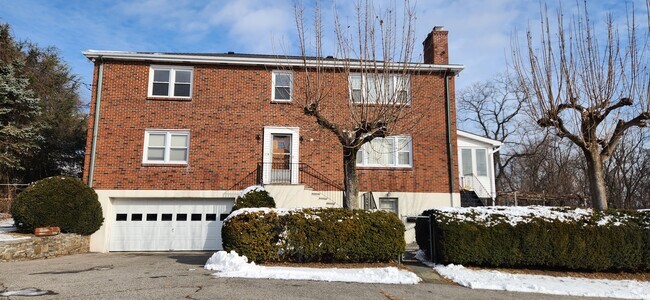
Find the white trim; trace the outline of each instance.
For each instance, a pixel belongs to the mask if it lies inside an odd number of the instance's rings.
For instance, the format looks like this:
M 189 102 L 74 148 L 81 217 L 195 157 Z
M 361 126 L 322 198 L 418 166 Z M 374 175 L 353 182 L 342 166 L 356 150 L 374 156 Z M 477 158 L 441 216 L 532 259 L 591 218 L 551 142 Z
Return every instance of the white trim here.
M 361 63 L 356 61 L 334 60 L 315 59 L 309 58 L 306 62 L 300 58 L 291 58 L 278 56 L 278 58 L 229 56 L 224 54 L 223 56 L 198 55 L 176 54 L 150 53 L 143 53 L 120 51 L 92 50 L 86 50 L 81 53 L 91 60 L 96 58 L 109 59 L 139 61 L 147 61 L 173 63 L 219 64 L 250 65 L 297 67 L 310 67 L 343 68 L 347 66 L 351 67 L 352 69 L 362 67 L 369 68 L 373 68 L 373 63 Z M 414 71 L 449 71 L 455 74 L 459 73 L 464 69 L 464 65 L 452 64 L 438 64 L 406 63 L 406 69 Z M 376 69 L 400 70 L 404 70 L 404 63 L 386 63 L 385 69 L 383 63 L 377 62 Z
M 467 132 L 459 130 L 457 130 L 457 135 L 462 137 L 482 143 L 490 145 L 497 147 L 502 145 L 502 142 L 481 136 Z
M 272 134 L 282 134 L 291 135 L 291 159 L 290 157 L 291 165 L 291 184 L 298 184 L 299 182 L 298 174 L 299 152 L 299 127 L 285 127 L 265 126 L 264 129 L 263 154 L 263 160 L 262 158 L 263 165 L 262 180 L 264 184 L 268 184 L 270 180 L 270 168 L 265 167 L 272 162 Z
M 193 94 L 194 82 L 193 83 L 194 75 L 193 77 L 194 71 L 193 67 L 189 66 L 180 66 L 158 65 L 150 65 L 149 71 L 148 90 L 148 97 L 159 98 L 170 98 L 191 99 Z M 168 92 L 166 96 L 164 95 L 153 95 L 154 71 L 157 70 L 168 70 L 169 72 Z M 174 96 L 174 92 L 176 81 L 176 71 L 190 71 L 190 92 L 189 96 Z
M 190 140 L 190 130 L 175 130 L 153 129 L 146 129 L 145 132 L 143 154 L 143 158 L 142 162 L 145 164 L 189 164 Z M 174 161 L 170 160 L 171 140 L 172 135 L 185 135 L 187 138 L 187 144 L 185 148 L 187 151 L 186 161 Z M 150 160 L 148 159 L 149 137 L 152 134 L 165 134 L 165 141 L 163 159 L 162 161 L 158 160 Z
M 273 102 L 291 102 L 293 99 L 293 92 L 294 88 L 293 81 L 293 73 L 292 71 L 280 70 L 275 70 L 273 71 L 272 72 L 272 96 L 271 98 Z M 289 75 L 290 77 L 289 94 L 289 99 L 276 99 L 275 91 L 276 85 L 276 75 Z

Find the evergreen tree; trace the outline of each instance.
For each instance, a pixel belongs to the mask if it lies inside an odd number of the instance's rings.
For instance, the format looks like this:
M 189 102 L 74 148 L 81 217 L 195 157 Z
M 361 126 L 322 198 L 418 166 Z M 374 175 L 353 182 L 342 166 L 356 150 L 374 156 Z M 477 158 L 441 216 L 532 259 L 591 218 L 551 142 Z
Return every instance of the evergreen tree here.
M 28 79 L 15 75 L 15 64 L 20 68 L 20 63 L 16 62 L 12 64 L 6 64 L 0 65 L 0 176 L 5 183 L 12 177 L 13 172 L 24 169 L 21 163 L 24 158 L 31 156 L 37 151 L 39 142 L 42 138 L 40 135 L 40 125 L 38 122 L 41 112 L 39 104 L 39 100 L 28 87 L 29 83 Z

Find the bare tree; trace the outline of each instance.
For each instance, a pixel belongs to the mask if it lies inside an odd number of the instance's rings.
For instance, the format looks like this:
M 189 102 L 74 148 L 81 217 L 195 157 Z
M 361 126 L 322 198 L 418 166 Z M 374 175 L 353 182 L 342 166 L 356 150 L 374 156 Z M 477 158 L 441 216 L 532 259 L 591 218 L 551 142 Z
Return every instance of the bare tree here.
M 561 9 L 557 14 L 557 28 L 552 29 L 546 8 L 542 12 L 542 22 L 539 44 L 535 43 L 530 29 L 527 35 L 527 46 L 524 51 L 519 50 L 518 41 L 513 39 L 513 67 L 539 126 L 552 128 L 559 137 L 568 139 L 579 147 L 585 158 L 591 198 L 594 208 L 603 210 L 608 208 L 603 164 L 612 154 L 626 131 L 633 127 L 645 127 L 650 116 L 650 85 L 648 71 L 648 26 L 637 28 L 634 7 L 627 16 L 627 28 L 621 38 L 610 13 L 607 17 L 606 29 L 603 33 L 597 32 L 589 17 L 586 0 L 583 6 L 577 5 L 578 12 L 567 27 Z M 650 8 L 650 0 L 645 0 L 646 7 Z M 647 17 L 650 26 L 650 12 Z
M 496 186 L 501 191 L 511 191 L 516 189 L 513 182 L 509 177 L 506 171 L 511 163 L 518 158 L 532 155 L 536 147 L 524 147 L 533 144 L 538 144 L 536 135 L 527 130 L 527 115 L 523 111 L 525 100 L 518 83 L 509 74 L 497 74 L 490 80 L 478 82 L 462 90 L 458 94 L 459 123 L 466 130 L 479 130 L 480 134 L 503 143 L 501 150 L 493 154 L 496 170 Z
M 607 185 L 608 198 L 611 206 L 615 208 L 626 208 L 630 209 L 641 208 L 647 208 L 650 201 L 650 194 L 643 194 L 644 186 L 650 185 L 650 150 L 648 150 L 648 137 L 643 135 L 640 130 L 628 130 L 625 134 L 621 141 L 621 145 L 615 150 L 611 157 L 604 165 L 605 181 Z
M 365 144 L 376 138 L 411 132 L 421 117 L 413 113 L 419 109 L 409 106 L 412 87 L 410 80 L 412 55 L 415 43 L 414 30 L 415 15 L 413 7 L 406 0 L 400 14 L 394 2 L 383 10 L 368 0 L 355 3 L 356 20 L 349 24 L 343 24 L 334 7 L 335 58 L 324 58 L 324 29 L 321 21 L 322 13 L 317 2 L 315 7 L 312 22 L 306 22 L 303 5 L 296 3 L 295 14 L 299 45 L 304 65 L 301 69 L 302 77 L 295 97 L 303 106 L 304 113 L 314 118 L 319 125 L 335 135 L 342 146 L 344 181 L 344 197 L 343 206 L 347 208 L 359 208 L 358 194 L 359 192 L 356 168 L 357 151 Z M 346 95 L 343 100 L 340 94 L 335 91 L 333 82 L 349 82 L 350 100 Z

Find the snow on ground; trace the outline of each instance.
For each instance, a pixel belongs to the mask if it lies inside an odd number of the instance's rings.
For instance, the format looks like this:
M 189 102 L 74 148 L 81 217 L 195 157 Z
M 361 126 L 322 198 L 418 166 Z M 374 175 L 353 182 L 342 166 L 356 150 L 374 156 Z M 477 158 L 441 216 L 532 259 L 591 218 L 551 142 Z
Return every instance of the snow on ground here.
M 345 282 L 374 283 L 397 284 L 416 284 L 422 280 L 413 273 L 405 270 L 401 270 L 395 267 L 351 269 L 327 268 L 276 267 L 266 266 L 258 266 L 254 262 L 248 263 L 248 259 L 244 256 L 239 256 L 236 252 L 232 251 L 228 253 L 224 251 L 219 251 L 212 256 L 206 263 L 204 269 L 219 271 L 213 276 L 222 277 L 255 278 L 262 278 L 292 280 L 340 281 Z
M 6 233 L 17 231 L 17 229 L 14 225 L 14 223 L 13 219 L 9 218 L 9 219 L 0 220 L 0 242 L 7 241 L 20 240 L 25 239 L 29 239 L 29 237 L 19 237 L 8 234 Z
M 560 295 L 595 297 L 608 297 L 630 299 L 650 299 L 650 282 L 644 282 L 632 280 L 617 280 L 595 279 L 568 277 L 559 277 L 540 275 L 513 274 L 490 270 L 471 270 L 459 265 L 435 265 L 431 262 L 426 260 L 422 251 L 418 251 L 416 258 L 435 269 L 441 275 L 463 286 L 473 289 L 483 289 L 538 293 Z

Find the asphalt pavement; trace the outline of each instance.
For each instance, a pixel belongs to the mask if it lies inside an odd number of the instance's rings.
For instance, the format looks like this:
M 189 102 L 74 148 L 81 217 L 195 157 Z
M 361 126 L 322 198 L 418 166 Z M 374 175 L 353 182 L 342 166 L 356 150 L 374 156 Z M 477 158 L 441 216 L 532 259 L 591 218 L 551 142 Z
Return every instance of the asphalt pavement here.
M 424 279 L 422 283 L 414 285 L 367 284 L 351 283 L 260 279 L 218 278 L 211 275 L 214 271 L 203 270 L 203 266 L 212 253 L 200 252 L 175 253 L 92 253 L 68 256 L 42 260 L 0 263 L 0 293 L 9 291 L 24 290 L 43 295 L 30 297 L 20 296 L 0 297 L 0 299 L 263 299 L 470 299 L 584 299 L 537 294 L 482 290 L 474 290 L 448 283 L 435 274 L 431 269 L 413 262 L 407 262 L 414 271 Z

